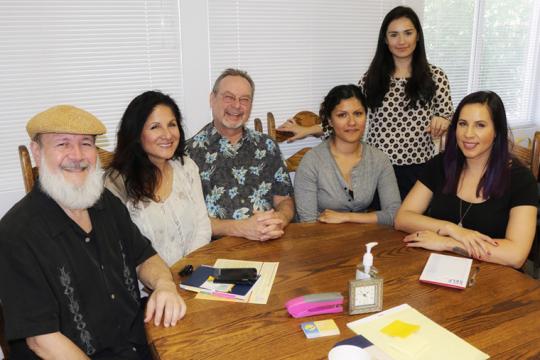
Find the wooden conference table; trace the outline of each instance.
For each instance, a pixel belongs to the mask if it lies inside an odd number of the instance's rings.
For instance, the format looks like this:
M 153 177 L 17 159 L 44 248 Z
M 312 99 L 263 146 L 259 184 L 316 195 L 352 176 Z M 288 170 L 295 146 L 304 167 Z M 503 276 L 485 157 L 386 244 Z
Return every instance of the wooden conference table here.
M 418 279 L 430 253 L 426 250 L 406 248 L 401 241 L 404 234 L 387 227 L 375 225 L 340 224 L 290 224 L 282 239 L 262 243 L 233 237 L 223 238 L 192 253 L 173 267 L 175 275 L 185 264 L 199 265 L 204 264 L 213 265 L 217 258 L 279 262 L 279 267 L 267 305 L 248 304 L 194 299 L 194 293 L 180 290 L 188 306 L 186 317 L 174 328 L 147 326 L 148 339 L 161 359 L 326 359 L 328 352 L 336 342 L 356 335 L 345 325 L 366 315 L 330 314 L 300 319 L 290 317 L 284 307 L 285 301 L 300 295 L 322 292 L 341 292 L 346 299 L 344 307 L 348 307 L 348 280 L 354 278 L 356 265 L 360 262 L 367 242 L 378 241 L 379 245 L 374 248 L 375 265 L 384 279 L 383 309 L 407 303 L 438 323 L 496 359 L 540 359 L 540 282 L 510 268 L 481 262 L 475 286 L 461 290 L 420 283 Z M 334 318 L 342 335 L 308 340 L 300 329 L 300 323 L 306 321 Z

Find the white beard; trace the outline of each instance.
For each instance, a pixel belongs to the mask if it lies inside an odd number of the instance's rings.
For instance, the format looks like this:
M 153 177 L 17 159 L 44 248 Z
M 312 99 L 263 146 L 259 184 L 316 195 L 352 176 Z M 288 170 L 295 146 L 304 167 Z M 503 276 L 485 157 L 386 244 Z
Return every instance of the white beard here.
M 100 197 L 104 188 L 104 170 L 102 169 L 98 157 L 95 167 L 89 169 L 89 172 L 84 182 L 81 186 L 74 185 L 65 179 L 62 173 L 51 171 L 45 161 L 44 156 L 41 156 L 41 160 L 39 170 L 39 180 L 41 189 L 60 205 L 61 207 L 72 210 L 80 210 L 90 208 Z

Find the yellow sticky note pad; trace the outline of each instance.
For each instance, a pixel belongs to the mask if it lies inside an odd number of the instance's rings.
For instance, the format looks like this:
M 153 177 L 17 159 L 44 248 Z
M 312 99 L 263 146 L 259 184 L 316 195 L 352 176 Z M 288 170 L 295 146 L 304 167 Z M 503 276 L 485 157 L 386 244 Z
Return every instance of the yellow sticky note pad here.
M 332 319 L 328 319 L 330 320 L 325 320 L 315 321 L 316 327 L 318 327 L 319 331 L 323 331 L 321 332 L 328 331 L 334 332 L 337 330 L 339 334 L 339 330 L 334 320 Z
M 301 323 L 301 327 L 304 332 L 306 337 L 310 339 L 315 338 L 326 336 L 339 335 L 340 333 L 339 329 L 337 325 L 333 319 L 326 320 L 307 322 Z
M 410 324 L 400 320 L 395 320 L 389 324 L 381 329 L 380 331 L 384 334 L 394 337 L 406 338 L 412 334 L 420 329 L 419 325 Z

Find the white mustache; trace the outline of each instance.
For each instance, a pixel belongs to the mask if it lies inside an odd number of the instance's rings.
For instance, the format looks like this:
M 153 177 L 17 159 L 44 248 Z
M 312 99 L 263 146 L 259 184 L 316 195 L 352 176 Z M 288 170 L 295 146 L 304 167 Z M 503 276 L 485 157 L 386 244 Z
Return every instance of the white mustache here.
M 84 161 L 74 162 L 73 162 L 61 165 L 61 168 L 64 170 L 86 170 L 90 165 L 87 161 L 83 160 Z

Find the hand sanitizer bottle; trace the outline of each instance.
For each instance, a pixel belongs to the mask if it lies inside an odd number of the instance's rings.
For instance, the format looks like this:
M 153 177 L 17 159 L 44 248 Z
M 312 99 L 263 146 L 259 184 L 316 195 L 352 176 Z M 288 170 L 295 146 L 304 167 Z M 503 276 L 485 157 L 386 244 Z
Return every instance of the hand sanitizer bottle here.
M 362 264 L 357 265 L 356 274 L 356 280 L 362 279 L 366 279 L 373 278 L 377 276 L 377 269 L 373 265 L 373 256 L 370 249 L 379 244 L 376 242 L 371 242 L 366 245 L 366 253 L 364 254 Z

